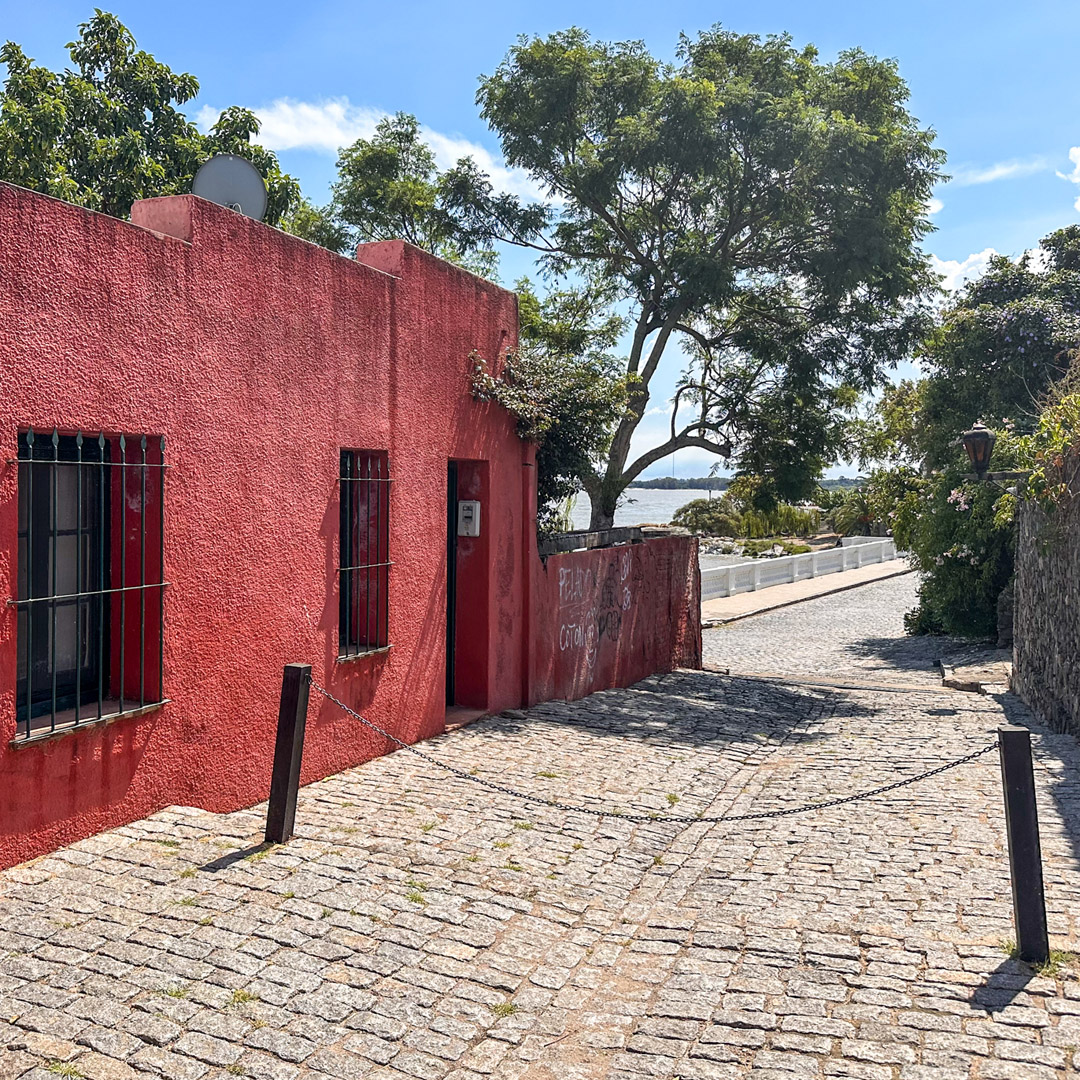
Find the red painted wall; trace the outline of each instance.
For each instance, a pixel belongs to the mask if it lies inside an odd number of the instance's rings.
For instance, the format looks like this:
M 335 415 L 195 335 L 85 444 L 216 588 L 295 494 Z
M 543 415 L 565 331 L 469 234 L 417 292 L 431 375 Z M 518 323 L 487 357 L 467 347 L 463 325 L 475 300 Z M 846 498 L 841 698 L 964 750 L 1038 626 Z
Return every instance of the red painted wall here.
M 467 390 L 470 351 L 495 358 L 517 342 L 516 296 L 400 242 L 365 245 L 349 260 L 191 196 L 137 202 L 129 224 L 0 183 L 0 462 L 14 457 L 21 429 L 160 434 L 166 439 L 164 657 L 165 705 L 151 713 L 77 730 L 44 742 L 15 744 L 16 609 L 0 606 L 0 867 L 179 802 L 225 812 L 267 797 L 282 665 L 310 661 L 317 681 L 399 737 L 411 741 L 443 731 L 445 711 L 447 461 L 460 461 L 459 489 L 482 499 L 482 538 L 459 545 L 460 698 L 492 711 L 552 697 L 573 697 L 701 659 L 695 544 L 685 538 L 538 560 L 535 545 L 535 455 L 500 408 L 475 402 Z M 389 652 L 338 663 L 338 477 L 340 449 L 387 450 L 391 475 Z M 385 742 L 312 693 L 302 775 L 304 784 L 385 752 Z M 0 598 L 15 596 L 18 469 L 0 463 Z M 568 630 L 595 611 L 599 632 L 593 646 L 566 645 Z M 589 595 L 563 592 L 571 568 L 587 570 Z
M 554 555 L 547 559 L 540 574 L 533 579 L 536 642 L 532 652 L 532 700 L 575 699 L 604 688 L 629 685 L 653 673 L 701 666 L 701 610 L 696 538 L 666 537 L 632 545 Z
M 266 797 L 282 664 L 309 660 L 323 685 L 409 741 L 442 730 L 444 713 L 446 472 L 448 458 L 486 461 L 492 490 L 484 514 L 491 563 L 490 624 L 522 625 L 522 475 L 523 447 L 503 411 L 471 400 L 466 374 L 472 349 L 492 357 L 516 343 L 515 295 L 399 243 L 371 245 L 349 260 L 190 196 L 136 204 L 131 225 L 7 185 L 0 187 L 0 459 L 13 458 L 20 429 L 164 434 L 166 445 L 165 706 L 154 712 L 13 749 L 16 609 L 0 607 L 0 864 L 10 864 L 169 804 L 185 802 L 224 812 Z M 342 447 L 387 449 L 392 475 L 390 653 L 337 663 L 338 453 Z M 312 694 L 303 771 L 304 783 L 386 751 L 382 741 Z M 0 597 L 16 595 L 17 468 L 0 464 Z M 512 650 L 491 666 L 483 692 L 491 709 L 520 703 L 520 654 Z

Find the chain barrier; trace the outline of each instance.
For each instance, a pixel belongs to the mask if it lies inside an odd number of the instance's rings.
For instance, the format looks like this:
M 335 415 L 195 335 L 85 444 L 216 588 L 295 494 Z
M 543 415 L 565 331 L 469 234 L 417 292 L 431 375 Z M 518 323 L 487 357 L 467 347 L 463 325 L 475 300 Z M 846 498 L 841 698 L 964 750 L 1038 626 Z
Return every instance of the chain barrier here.
M 605 810 L 568 804 L 527 793 L 502 785 L 441 761 L 396 737 L 352 709 L 309 676 L 311 687 L 346 713 L 403 749 L 454 775 L 493 791 L 544 807 L 602 818 L 615 818 L 634 823 L 675 823 L 684 824 L 736 822 L 784 817 L 847 804 L 880 795 L 924 780 L 972 761 L 998 748 L 997 740 L 970 754 L 915 776 L 852 795 L 797 807 L 732 815 L 691 816 L 650 813 L 634 814 L 616 810 Z

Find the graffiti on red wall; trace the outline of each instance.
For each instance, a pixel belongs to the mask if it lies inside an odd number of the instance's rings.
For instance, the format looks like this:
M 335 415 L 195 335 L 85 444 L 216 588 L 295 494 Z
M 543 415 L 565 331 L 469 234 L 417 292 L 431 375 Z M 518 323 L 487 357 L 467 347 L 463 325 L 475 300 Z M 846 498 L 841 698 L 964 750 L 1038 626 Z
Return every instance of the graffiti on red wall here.
M 633 607 L 635 587 L 639 575 L 633 573 L 635 560 L 630 549 L 612 551 L 598 568 L 567 567 L 559 569 L 559 596 L 560 624 L 558 642 L 560 652 L 574 651 L 582 653 L 589 669 L 595 666 L 599 644 L 605 640 L 617 643 L 625 614 Z

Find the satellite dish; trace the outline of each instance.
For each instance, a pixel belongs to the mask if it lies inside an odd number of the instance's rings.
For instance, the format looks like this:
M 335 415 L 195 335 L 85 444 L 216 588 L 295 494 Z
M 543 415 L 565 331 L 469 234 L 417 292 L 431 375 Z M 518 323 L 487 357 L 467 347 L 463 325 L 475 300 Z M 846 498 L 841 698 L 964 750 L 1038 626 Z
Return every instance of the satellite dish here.
M 231 154 L 217 154 L 202 165 L 195 176 L 192 189 L 194 195 L 261 221 L 265 214 L 267 205 L 267 191 L 265 183 L 259 172 L 247 159 Z

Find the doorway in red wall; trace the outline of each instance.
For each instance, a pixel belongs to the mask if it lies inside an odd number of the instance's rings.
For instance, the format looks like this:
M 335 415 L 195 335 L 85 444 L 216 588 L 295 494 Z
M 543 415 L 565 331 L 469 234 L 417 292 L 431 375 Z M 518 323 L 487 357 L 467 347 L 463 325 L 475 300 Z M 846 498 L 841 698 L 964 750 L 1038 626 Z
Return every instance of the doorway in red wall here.
M 448 464 L 447 505 L 446 599 L 447 605 L 446 628 L 446 702 L 448 709 L 456 704 L 455 662 L 456 658 L 456 612 L 457 594 L 456 581 L 457 559 L 457 499 L 458 471 L 457 462 L 451 460 Z
M 489 462 L 473 460 L 451 460 L 448 464 L 447 500 L 447 634 L 446 687 L 448 707 L 482 712 L 487 709 L 489 686 L 489 623 L 490 535 L 495 524 L 485 512 L 489 504 Z

